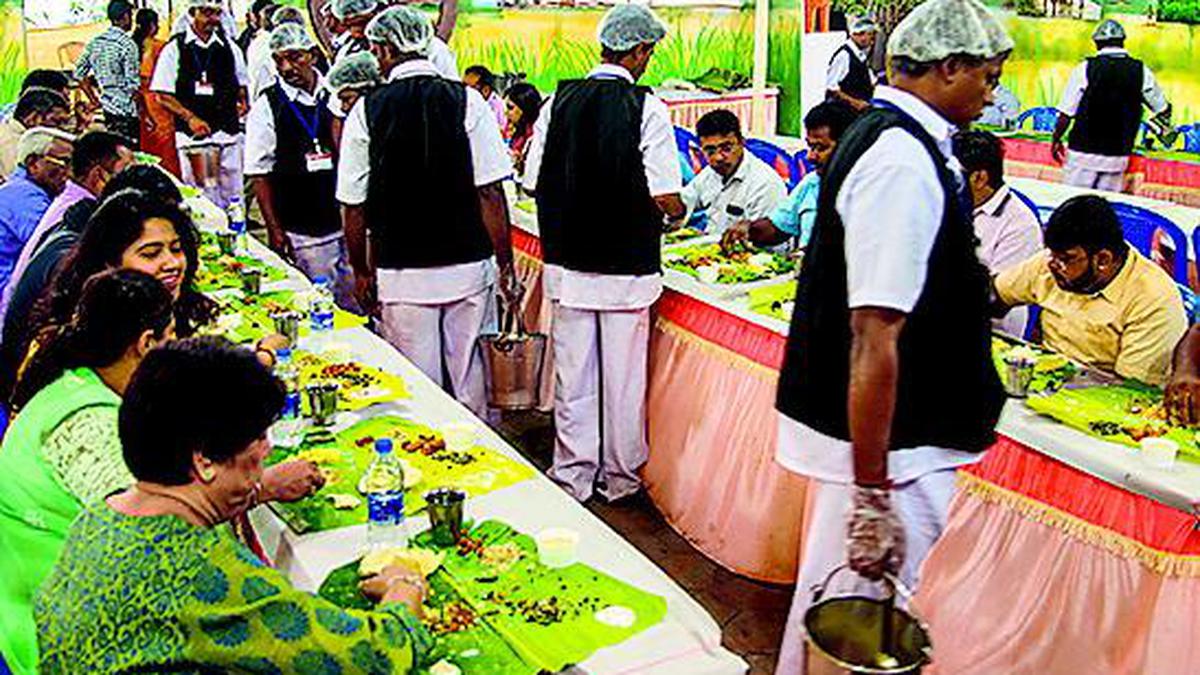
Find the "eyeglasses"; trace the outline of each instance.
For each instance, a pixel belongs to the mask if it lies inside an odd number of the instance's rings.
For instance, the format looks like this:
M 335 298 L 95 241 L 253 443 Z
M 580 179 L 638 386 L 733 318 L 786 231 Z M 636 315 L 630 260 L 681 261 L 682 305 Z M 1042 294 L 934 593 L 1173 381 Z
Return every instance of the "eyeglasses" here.
M 62 168 L 66 168 L 70 166 L 70 157 L 62 158 L 47 154 L 41 156 L 42 159 L 58 166 Z
M 704 154 L 710 157 L 717 154 L 718 152 L 727 154 L 732 153 L 736 146 L 734 142 L 727 141 L 713 145 L 704 145 L 701 149 Z

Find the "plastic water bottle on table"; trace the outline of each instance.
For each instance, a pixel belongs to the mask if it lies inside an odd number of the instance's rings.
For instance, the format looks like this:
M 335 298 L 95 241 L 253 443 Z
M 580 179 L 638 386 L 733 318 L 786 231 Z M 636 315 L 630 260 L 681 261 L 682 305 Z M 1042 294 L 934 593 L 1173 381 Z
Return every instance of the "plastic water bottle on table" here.
M 299 385 L 299 371 L 291 356 L 291 350 L 286 347 L 277 351 L 276 356 L 275 373 L 285 386 L 285 398 L 284 407 L 279 419 L 273 430 L 276 442 L 280 445 L 287 447 L 294 446 L 300 441 L 303 423 L 303 418 L 301 412 L 301 397 Z
M 234 197 L 230 202 L 227 208 L 227 214 L 229 221 L 229 228 L 237 237 L 235 252 L 240 255 L 246 254 L 248 248 L 246 242 L 247 225 L 245 208 L 240 198 Z
M 334 329 L 334 322 L 335 302 L 330 281 L 325 277 L 318 277 L 312 282 L 314 284 L 310 301 L 310 317 L 311 339 L 315 350 L 320 351 L 329 347 L 330 337 Z
M 389 437 L 375 440 L 375 456 L 362 478 L 360 489 L 367 495 L 368 507 L 368 546 L 370 550 L 408 546 L 408 536 L 404 501 L 405 494 L 403 465 L 393 452 L 393 442 Z

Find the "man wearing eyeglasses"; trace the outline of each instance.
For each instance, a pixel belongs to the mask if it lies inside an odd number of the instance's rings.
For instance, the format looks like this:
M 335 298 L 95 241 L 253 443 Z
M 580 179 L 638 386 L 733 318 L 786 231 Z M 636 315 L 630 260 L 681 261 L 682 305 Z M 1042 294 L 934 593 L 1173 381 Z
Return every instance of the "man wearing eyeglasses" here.
M 19 165 L 10 178 L 0 189 L 0 290 L 7 286 L 14 266 L 25 244 L 55 197 L 63 191 L 68 178 L 74 137 L 67 132 L 47 127 L 34 127 L 23 133 L 17 147 L 17 158 Z
M 696 132 L 708 163 L 682 191 L 680 196 L 691 216 L 703 213 L 706 217 L 705 231 L 710 234 L 722 234 L 734 223 L 744 220 L 756 220 L 768 216 L 787 195 L 787 188 L 779 174 L 756 156 L 747 152 L 737 116 L 729 110 L 719 109 L 705 114 L 697 123 Z

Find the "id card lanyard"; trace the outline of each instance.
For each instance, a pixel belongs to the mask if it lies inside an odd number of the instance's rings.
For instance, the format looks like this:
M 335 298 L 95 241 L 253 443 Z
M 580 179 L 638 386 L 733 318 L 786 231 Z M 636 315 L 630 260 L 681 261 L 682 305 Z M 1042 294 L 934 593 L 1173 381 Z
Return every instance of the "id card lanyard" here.
M 310 117 L 291 99 L 284 95 L 285 99 L 289 108 L 308 136 L 312 139 L 313 150 L 305 155 L 306 165 L 306 170 L 310 173 L 333 170 L 333 161 L 332 154 L 322 148 L 319 137 L 319 128 L 321 100 L 318 96 Z

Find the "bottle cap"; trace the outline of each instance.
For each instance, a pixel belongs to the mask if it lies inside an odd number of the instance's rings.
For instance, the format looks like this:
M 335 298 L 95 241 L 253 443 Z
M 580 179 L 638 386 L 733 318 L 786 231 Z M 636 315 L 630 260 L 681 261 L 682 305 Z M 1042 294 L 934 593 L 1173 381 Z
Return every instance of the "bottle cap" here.
M 312 279 L 313 284 L 319 286 L 323 285 L 328 284 L 328 278 L 325 276 L 317 276 Z
M 391 453 L 393 448 L 393 441 L 389 438 L 381 438 L 376 440 L 374 445 L 376 453 L 385 454 Z
M 286 347 L 278 349 L 275 353 L 276 358 L 276 362 L 290 359 L 291 355 L 291 349 Z

